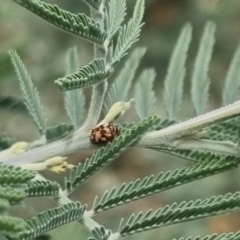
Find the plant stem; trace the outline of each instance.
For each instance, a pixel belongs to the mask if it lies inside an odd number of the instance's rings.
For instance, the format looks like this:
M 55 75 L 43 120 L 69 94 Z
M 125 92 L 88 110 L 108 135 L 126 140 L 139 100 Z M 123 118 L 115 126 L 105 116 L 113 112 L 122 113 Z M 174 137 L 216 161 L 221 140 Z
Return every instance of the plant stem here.
M 240 115 L 240 101 L 238 101 L 225 107 L 220 108 L 199 116 L 193 118 L 185 121 L 168 127 L 158 131 L 151 132 L 146 134 L 143 139 L 148 145 L 153 144 L 153 145 L 160 144 L 164 144 L 165 142 L 169 142 L 174 140 L 179 139 L 184 136 L 187 136 L 195 133 L 204 128 L 212 125 L 221 121 L 229 119 Z
M 96 126 L 100 116 L 103 104 L 104 99 L 107 89 L 108 85 L 107 80 L 106 78 L 104 81 L 100 83 L 93 86 L 92 90 L 91 101 L 89 110 L 87 118 L 85 122 L 81 128 L 78 130 L 81 132 L 88 132 Z M 105 4 L 106 6 L 105 0 L 103 0 L 100 6 L 98 11 L 91 9 L 91 14 L 93 19 L 97 22 L 98 22 L 102 31 L 105 31 Z M 105 60 L 106 67 L 107 65 L 108 45 L 109 39 L 106 39 L 103 45 L 102 46 L 95 44 L 94 47 L 94 59 L 101 58 Z
M 141 147 L 162 148 L 168 149 L 169 146 L 175 149 L 180 149 L 199 150 L 214 152 L 215 154 L 224 155 L 240 156 L 240 152 L 234 147 L 234 143 L 230 144 L 230 145 L 225 142 L 214 141 L 208 142 L 203 142 L 203 140 L 191 140 L 187 139 L 185 140 L 180 138 L 189 135 L 198 131 L 207 126 L 210 126 L 220 121 L 235 117 L 240 114 L 240 101 L 197 117 L 171 126 L 158 131 L 155 131 L 145 134 L 136 145 Z M 29 151 L 13 157 L 3 157 L 2 159 L 0 154 L 0 160 L 6 164 L 17 166 L 23 166 L 26 164 L 39 162 L 55 156 L 66 156 L 77 151 L 87 149 L 96 149 L 96 146 L 90 143 L 89 137 L 82 137 L 81 132 L 76 132 L 72 135 L 34 149 L 29 150 Z M 182 143 L 173 145 L 177 139 L 181 139 Z

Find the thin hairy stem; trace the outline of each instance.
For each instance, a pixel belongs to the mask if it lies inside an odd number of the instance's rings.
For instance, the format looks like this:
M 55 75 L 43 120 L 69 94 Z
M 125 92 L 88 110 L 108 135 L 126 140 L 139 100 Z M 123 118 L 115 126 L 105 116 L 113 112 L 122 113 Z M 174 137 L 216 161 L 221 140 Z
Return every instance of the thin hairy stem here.
M 143 145 L 147 144 L 150 145 L 150 144 L 154 145 L 158 144 L 172 141 L 195 133 L 204 128 L 212 125 L 220 121 L 221 121 L 238 116 L 240 113 L 240 101 L 238 101 L 225 107 L 220 108 L 199 116 L 174 125 L 172 125 L 168 127 L 158 131 L 151 132 L 145 135 L 143 139 L 142 140 Z
M 107 79 L 104 80 L 104 81 L 100 83 L 93 86 L 90 106 L 87 118 L 83 126 L 79 131 L 82 132 L 82 131 L 87 132 L 89 131 L 96 126 L 100 116 L 103 104 L 103 102 L 106 92 L 108 84 L 107 83 Z M 106 2 L 103 0 L 98 10 L 91 9 L 91 13 L 92 17 L 95 21 L 99 23 L 100 26 L 102 31 L 106 30 L 105 29 L 105 17 L 106 19 L 105 13 L 106 15 L 105 6 Z M 106 39 L 103 45 L 94 44 L 94 59 L 101 58 L 105 60 L 106 67 L 107 65 L 107 58 L 109 47 L 108 45 L 109 39 Z
M 213 152 L 220 155 L 240 156 L 240 152 L 234 147 L 234 143 L 219 142 L 213 141 L 209 144 L 197 140 L 195 141 L 191 140 L 191 145 L 186 141 L 190 139 L 182 139 L 181 137 L 187 136 L 215 123 L 219 122 L 219 121 L 239 115 L 240 111 L 240 101 L 239 101 L 227 106 L 202 115 L 171 126 L 158 131 L 153 131 L 144 135 L 137 144 L 137 146 L 144 147 L 160 148 L 158 146 L 170 146 L 175 148 L 192 150 L 193 143 L 195 150 L 201 150 Z M 66 156 L 80 150 L 97 148 L 90 143 L 89 137 L 82 137 L 81 132 L 75 132 L 73 136 L 67 137 L 28 151 L 19 155 L 11 157 L 0 157 L 0 160 L 6 164 L 17 166 L 23 166 L 28 163 L 33 163 L 43 161 L 51 157 L 58 156 Z M 178 144 L 174 141 L 181 140 Z

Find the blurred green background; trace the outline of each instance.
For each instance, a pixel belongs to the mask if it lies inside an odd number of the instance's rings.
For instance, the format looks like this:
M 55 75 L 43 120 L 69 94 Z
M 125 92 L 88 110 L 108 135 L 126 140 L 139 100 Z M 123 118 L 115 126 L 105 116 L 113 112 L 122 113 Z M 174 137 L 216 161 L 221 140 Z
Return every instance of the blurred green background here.
M 93 57 L 93 45 L 77 37 L 64 32 L 58 29 L 9 0 L 0 0 L 0 7 L 0 131 L 5 132 L 10 136 L 22 141 L 32 141 L 39 137 L 37 130 L 21 104 L 22 95 L 8 55 L 8 49 L 16 49 L 26 65 L 39 92 L 50 125 L 69 120 L 64 111 L 63 95 L 52 82 L 65 74 L 65 58 L 67 50 L 71 47 L 77 46 L 81 64 L 87 64 Z M 139 71 L 145 68 L 154 67 L 158 73 L 154 88 L 158 97 L 157 112 L 162 118 L 166 117 L 163 101 L 163 83 L 171 54 L 181 29 L 186 22 L 190 22 L 193 26 L 193 36 L 187 64 L 187 73 L 185 81 L 183 105 L 179 115 L 179 121 L 194 116 L 194 111 L 190 99 L 190 82 L 193 65 L 202 31 L 206 22 L 210 20 L 217 24 L 216 41 L 209 74 L 212 82 L 210 87 L 209 110 L 219 107 L 222 101 L 221 94 L 228 67 L 240 40 L 240 0 L 146 0 L 146 10 L 144 18 L 145 23 L 140 40 L 135 46 L 146 46 L 148 50 L 140 66 Z M 101 195 L 106 190 L 137 178 L 189 165 L 192 163 L 150 150 L 131 148 L 112 164 L 83 184 L 79 190 L 70 197 L 74 200 L 78 200 L 91 206 L 95 195 Z M 195 182 L 108 211 L 97 216 L 96 220 L 115 231 L 122 217 L 127 217 L 134 213 L 151 209 L 156 209 L 169 203 L 208 197 L 218 194 L 223 194 L 239 190 L 239 169 L 233 171 Z M 133 240 L 138 238 L 147 239 L 169 239 L 184 236 L 210 234 L 216 232 L 220 233 L 239 230 L 240 214 L 231 214 L 172 226 L 135 235 L 128 238 Z M 21 206 L 14 207 L 13 213 L 26 219 L 43 210 L 56 205 L 49 199 L 29 199 Z M 76 222 L 52 231 L 55 240 L 61 240 L 69 238 L 74 240 L 87 238 L 88 232 Z M 79 0 L 49 0 L 49 3 L 56 4 L 65 9 L 74 12 L 78 11 L 89 14 L 88 7 Z M 70 162 L 75 163 L 82 161 L 93 152 L 88 151 L 70 156 Z M 44 172 L 45 177 L 56 180 L 63 184 L 64 174 L 57 175 L 49 172 Z M 133 107 L 126 116 L 126 120 L 137 120 Z M 135 1 L 127 0 L 128 13 L 131 14 Z M 88 107 L 91 89 L 85 89 Z M 110 81 L 114 79 L 124 60 L 117 67 L 115 72 Z

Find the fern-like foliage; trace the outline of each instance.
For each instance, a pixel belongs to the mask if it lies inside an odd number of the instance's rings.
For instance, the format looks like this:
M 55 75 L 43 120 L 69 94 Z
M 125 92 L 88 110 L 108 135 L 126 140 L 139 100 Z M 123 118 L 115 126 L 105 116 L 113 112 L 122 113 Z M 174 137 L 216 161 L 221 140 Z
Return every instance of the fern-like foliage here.
M 71 202 L 60 207 L 48 210 L 40 214 L 27 222 L 27 227 L 25 231 L 21 232 L 20 236 L 19 237 L 20 240 L 29 240 L 41 235 L 46 232 L 51 230 L 55 228 L 68 223 L 75 220 L 81 220 L 86 207 L 82 205 L 78 202 L 74 202 L 76 203 Z
M 19 184 L 26 183 L 35 177 L 36 173 L 33 172 L 28 170 L 24 170 L 20 168 L 15 168 L 11 166 L 6 166 L 2 164 L 0 164 L 0 184 L 2 185 L 9 184 L 7 185 L 14 184 Z
M 194 237 L 182 238 L 178 239 L 181 240 L 224 240 L 222 239 L 227 240 L 239 240 L 240 236 L 240 232 L 239 231 L 235 233 L 230 232 L 232 233 L 224 233 L 219 235 L 217 234 L 208 235 L 203 237 L 197 236 L 199 237 Z M 174 240 L 176 240 L 175 238 Z
M 145 69 L 141 74 L 138 79 L 136 83 L 135 89 L 135 93 L 136 107 L 137 113 L 141 120 L 149 116 L 154 113 L 155 110 L 156 98 L 155 94 L 153 90 L 153 86 L 156 75 L 156 73 L 154 69 Z
M 98 201 L 98 197 L 96 197 L 92 208 L 95 213 L 98 213 L 111 208 L 149 196 L 175 187 L 184 184 L 222 172 L 234 168 L 238 167 L 240 160 L 235 158 L 224 158 L 219 159 L 213 159 L 213 158 L 204 160 L 199 163 L 187 168 L 179 169 L 174 171 L 162 172 L 155 176 L 152 175 L 143 179 L 138 179 L 134 181 L 127 184 L 125 183 L 117 189 L 115 187 L 110 191 L 106 191 L 102 197 Z
M 106 38 L 106 33 L 102 32 L 100 27 L 98 23 L 97 23 L 92 19 L 88 17 L 84 14 L 74 14 L 64 10 L 55 5 L 53 5 L 37 0 L 13 0 L 17 3 L 25 8 L 59 28 L 68 32 L 79 36 L 88 40 L 99 44 L 103 44 L 103 43 Z
M 0 184 L 0 198 L 6 199 L 12 205 L 18 203 L 23 200 L 26 196 L 26 194 L 24 190 L 22 189 L 12 187 L 8 186 L 1 186 Z
M 143 48 L 136 48 L 132 53 L 127 61 L 116 79 L 109 89 L 106 96 L 105 105 L 104 103 L 105 112 L 108 112 L 112 105 L 117 102 L 126 100 L 127 95 L 129 91 L 134 77 L 137 69 L 140 63 L 141 59 L 144 55 L 147 49 Z
M 203 35 L 200 44 L 198 52 L 195 63 L 192 79 L 192 90 L 191 88 L 192 96 L 192 101 L 198 116 L 205 112 L 209 93 L 208 94 L 209 90 L 210 80 L 208 74 L 209 65 L 211 58 L 215 41 L 214 35 L 216 28 L 214 23 L 210 22 L 208 22 L 205 27 Z
M 102 2 L 102 0 L 84 0 L 85 4 L 86 3 L 93 8 L 97 10 L 99 9 L 100 5 Z
M 61 91 L 67 91 L 80 88 L 88 87 L 101 82 L 105 80 L 113 71 L 114 70 L 110 67 L 106 67 L 104 59 L 95 59 L 87 65 L 81 68 L 76 72 L 59 79 L 55 80 L 55 84 L 59 87 Z
M 71 124 L 63 123 L 56 126 L 50 127 L 49 127 L 46 132 L 45 137 L 46 135 L 47 140 L 52 141 L 54 140 L 65 136 L 74 129 L 74 126 Z
M 175 203 L 171 205 L 168 205 L 153 212 L 150 210 L 144 214 L 143 211 L 136 215 L 134 213 L 127 221 L 125 225 L 121 222 L 119 230 L 121 236 L 124 236 L 156 228 L 188 221 L 211 216 L 222 214 L 240 209 L 240 193 L 238 192 L 234 194 L 229 193 L 223 196 L 216 196 L 206 199 L 187 202 L 183 202 L 179 204 Z
M 240 78 L 239 72 L 240 64 L 240 45 L 239 45 L 235 53 L 230 65 L 227 75 L 223 92 L 223 104 L 226 105 L 230 104 L 237 100 L 239 97 Z
M 82 89 L 76 89 L 78 90 L 67 91 L 65 94 L 65 108 L 68 115 L 71 120 L 72 124 L 73 124 L 75 129 L 79 128 L 83 122 L 84 115 L 85 111 L 84 107 L 85 103 L 85 97 Z M 80 65 L 76 46 L 73 48 L 69 49 L 67 56 L 66 62 L 67 66 L 66 73 L 67 75 L 76 72 L 78 69 Z
M 10 53 L 11 59 L 17 75 L 21 88 L 23 92 L 25 101 L 24 102 L 27 109 L 29 113 L 32 117 L 34 121 L 37 126 L 40 133 L 43 134 L 45 133 L 47 125 L 46 123 L 46 119 L 44 115 L 42 106 L 39 98 L 39 94 L 38 91 L 34 87 L 30 76 L 28 73 L 26 68 L 17 53 L 13 50 L 12 50 L 8 53 Z
M 111 0 L 108 2 L 107 13 L 107 30 L 109 38 L 112 38 L 118 31 L 123 21 L 126 14 L 126 0 Z
M 145 7 L 145 5 L 144 0 L 140 0 L 138 1 L 137 1 L 135 6 L 133 16 L 129 21 L 129 22 L 122 27 L 120 28 L 116 46 L 115 49 L 112 61 L 112 65 L 114 65 L 124 57 L 127 53 L 127 52 L 131 47 L 138 39 L 143 25 L 142 20 Z
M 164 99 L 167 112 L 169 120 L 172 120 L 176 118 L 176 114 L 180 108 L 182 100 L 183 88 L 183 81 L 186 73 L 185 64 L 188 50 L 192 35 L 192 28 L 190 24 L 187 24 L 182 30 L 174 50 L 172 55 L 168 69 L 167 75 L 165 80 Z
M 14 217 L 0 215 L 0 233 L 4 233 L 3 234 L 11 239 L 19 239 L 19 234 L 25 230 L 27 226 L 27 223 L 22 219 Z
M 58 183 L 49 181 L 33 181 L 28 183 L 26 189 L 25 187 L 26 196 L 29 197 L 33 197 L 58 196 L 59 194 L 60 185 Z
M 95 173 L 107 165 L 114 160 L 125 150 L 135 142 L 148 130 L 158 123 L 159 119 L 154 116 L 146 119 L 141 122 L 131 129 L 125 132 L 104 147 L 100 149 L 82 164 L 80 162 L 78 166 L 71 170 L 70 175 L 65 180 L 65 187 L 68 192 L 70 192 L 77 188 L 82 182 L 86 180 Z

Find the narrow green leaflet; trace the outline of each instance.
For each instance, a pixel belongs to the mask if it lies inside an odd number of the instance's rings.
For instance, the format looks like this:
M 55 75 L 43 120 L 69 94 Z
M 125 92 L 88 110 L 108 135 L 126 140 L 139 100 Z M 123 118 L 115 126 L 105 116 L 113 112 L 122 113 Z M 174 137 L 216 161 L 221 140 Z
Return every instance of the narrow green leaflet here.
M 149 196 L 181 185 L 223 172 L 239 166 L 240 160 L 236 158 L 225 157 L 219 158 L 212 156 L 208 157 L 198 163 L 186 168 L 178 169 L 174 171 L 162 172 L 156 176 L 152 175 L 143 179 L 138 179 L 134 181 L 127 184 L 126 183 L 122 184 L 119 188 L 114 187 L 111 191 L 106 191 L 100 199 L 96 197 L 92 208 L 95 214 L 96 214 L 109 209 Z
M 236 50 L 228 71 L 227 76 L 225 83 L 225 85 L 223 91 L 223 105 L 227 105 L 230 104 L 239 99 L 239 95 L 240 79 L 239 68 L 240 70 L 240 44 Z
M 134 10 L 133 16 L 129 21 L 129 22 L 122 27 L 120 28 L 116 46 L 114 52 L 113 58 L 111 64 L 114 65 L 119 61 L 126 55 L 127 55 L 127 52 L 131 47 L 139 38 L 141 30 L 143 25 L 142 20 L 145 7 L 145 5 L 144 0 L 137 0 L 136 3 Z
M 156 101 L 156 96 L 153 90 L 154 81 L 156 77 L 156 73 L 154 69 L 145 69 L 141 74 L 138 79 L 136 83 L 135 90 L 135 100 L 136 104 L 135 104 L 138 116 L 139 116 L 141 120 L 149 116 L 154 113 Z
M 59 194 L 60 185 L 58 183 L 50 181 L 32 181 L 28 183 L 25 189 L 26 195 L 28 197 L 39 197 L 54 196 L 58 196 Z
M 110 0 L 107 5 L 107 27 L 108 37 L 111 39 L 116 33 L 119 29 L 121 25 L 121 24 L 124 20 L 126 13 L 126 0 Z
M 93 8 L 97 10 L 98 10 L 101 4 L 102 0 L 84 0 L 85 4 L 86 3 Z
M 166 79 L 165 78 L 164 99 L 165 105 L 168 117 L 170 120 L 174 120 L 182 102 L 183 88 L 183 84 L 186 72 L 185 65 L 187 57 L 187 54 L 192 36 L 192 27 L 190 24 L 186 24 L 182 30 L 172 55 L 168 69 Z
M 76 220 L 81 220 L 83 216 L 85 210 L 85 206 L 82 205 L 78 202 L 72 202 L 59 207 L 48 210 L 40 214 L 27 222 L 28 226 L 26 230 L 22 232 L 21 233 L 19 239 L 30 240 L 36 237 L 41 235 L 46 232 L 63 225 Z
M 192 77 L 192 88 L 191 86 L 192 101 L 194 105 L 194 106 L 198 116 L 199 115 L 203 114 L 206 110 L 207 103 L 209 95 L 209 91 L 210 81 L 208 74 L 209 66 L 212 54 L 215 41 L 215 36 L 214 36 L 216 29 L 215 23 L 209 22 L 205 25 L 203 35 L 201 39 L 199 48 L 197 56 L 195 62 L 194 69 Z
M 174 203 L 161 208 L 154 212 L 151 210 L 145 213 L 141 212 L 138 214 L 133 214 L 127 221 L 125 225 L 122 220 L 119 228 L 119 232 L 121 236 L 126 236 L 131 234 L 165 226 L 198 219 L 213 216 L 230 212 L 240 210 L 240 193 L 238 192 L 233 194 L 229 193 L 223 196 L 221 195 L 212 197 L 207 199 L 185 202 L 181 202 L 180 204 Z
M 12 50 L 8 53 L 10 53 L 11 59 L 20 84 L 20 86 L 23 92 L 24 96 L 24 102 L 27 109 L 29 113 L 32 117 L 34 121 L 38 128 L 39 131 L 43 136 L 47 128 L 46 119 L 44 115 L 42 106 L 39 98 L 39 94 L 36 88 L 34 88 L 30 75 L 28 73 L 26 68 L 17 53 L 13 50 Z
M 132 52 L 121 71 L 109 89 L 106 95 L 106 99 L 104 105 L 105 112 L 108 112 L 112 105 L 117 102 L 126 100 L 129 91 L 134 77 L 137 69 L 140 63 L 140 62 L 146 51 L 146 49 L 144 48 L 137 48 Z
M 49 141 L 51 141 L 64 137 L 70 133 L 74 128 L 75 127 L 71 124 L 66 123 L 62 123 L 56 126 L 50 127 L 49 127 L 46 132 L 46 139 Z
M 155 116 L 151 116 L 141 122 L 130 129 L 121 134 L 110 143 L 109 143 L 104 147 L 101 148 L 83 163 L 79 163 L 76 167 L 71 170 L 69 176 L 65 180 L 65 187 L 69 194 L 76 189 L 81 183 L 85 181 L 91 176 L 98 171 L 110 163 L 114 160 L 124 151 L 135 142 L 146 132 L 159 122 L 159 119 Z
M 85 97 L 82 89 L 75 89 L 77 90 L 67 91 L 65 94 L 65 108 L 68 115 L 71 120 L 72 124 L 73 124 L 75 129 L 79 128 L 82 124 L 84 119 L 85 111 L 84 107 L 85 105 Z M 69 50 L 67 56 L 66 62 L 67 66 L 66 73 L 67 75 L 76 72 L 78 69 L 80 64 L 78 56 L 77 48 L 75 47 L 70 49 Z
M 239 231 L 235 233 L 231 232 L 232 233 L 224 233 L 219 235 L 215 233 L 216 234 L 208 235 L 203 237 L 197 236 L 198 237 L 193 237 L 183 238 L 183 237 L 177 240 L 239 240 L 240 238 L 240 231 Z M 176 240 L 178 239 L 173 239 Z
M 59 87 L 61 91 L 65 91 L 74 90 L 78 88 L 83 88 L 88 87 L 101 82 L 105 80 L 108 76 L 110 76 L 113 71 L 114 70 L 110 67 L 105 65 L 105 63 L 104 59 L 100 58 L 101 59 L 96 59 L 91 62 L 87 65 L 81 68 L 76 72 L 68 75 L 62 78 L 55 80 L 55 84 Z
M 95 229 L 91 231 L 93 237 L 88 238 L 88 240 L 108 240 L 109 236 L 110 236 L 111 232 L 102 226 L 98 227 L 100 228 L 95 228 Z
M 37 0 L 13 0 L 17 3 L 25 8 L 59 28 L 68 32 L 79 36 L 95 43 L 102 44 L 106 38 L 106 33 L 101 31 L 100 25 L 92 19 L 88 17 L 84 14 L 74 14 L 59 8 L 57 5 L 53 5 Z

